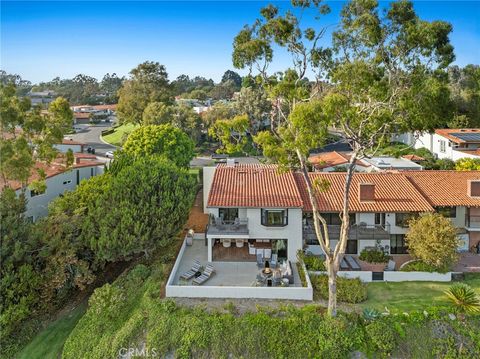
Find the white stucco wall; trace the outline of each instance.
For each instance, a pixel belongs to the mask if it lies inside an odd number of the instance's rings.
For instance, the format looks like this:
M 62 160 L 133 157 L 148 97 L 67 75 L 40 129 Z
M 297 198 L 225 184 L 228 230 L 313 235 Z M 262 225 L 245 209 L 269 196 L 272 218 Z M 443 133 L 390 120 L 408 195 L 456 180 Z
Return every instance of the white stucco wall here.
M 74 153 L 78 153 L 82 152 L 82 145 L 76 144 L 54 144 L 53 147 L 62 153 L 66 153 L 70 148 Z
M 24 216 L 29 217 L 33 217 L 34 221 L 41 217 L 48 215 L 48 206 L 50 202 L 68 190 L 74 190 L 77 185 L 77 170 L 79 173 L 79 181 L 90 178 L 91 177 L 103 173 L 103 167 L 99 166 L 87 167 L 77 168 L 46 179 L 46 183 L 47 187 L 46 191 L 42 194 L 31 197 L 31 190 L 26 188 L 27 209 Z M 18 196 L 22 190 L 18 190 L 16 192 Z
M 203 207 L 204 213 L 212 213 L 214 212 L 210 212 L 207 208 L 208 197 L 212 184 L 216 167 L 203 167 Z

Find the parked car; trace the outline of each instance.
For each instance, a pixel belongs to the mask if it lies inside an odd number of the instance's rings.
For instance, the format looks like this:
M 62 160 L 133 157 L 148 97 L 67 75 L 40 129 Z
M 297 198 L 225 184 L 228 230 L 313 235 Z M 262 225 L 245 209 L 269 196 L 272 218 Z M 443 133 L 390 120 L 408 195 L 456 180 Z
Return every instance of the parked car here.
M 107 151 L 105 154 L 106 157 L 109 158 L 114 158 L 114 151 Z
M 95 154 L 95 148 L 91 147 L 88 147 L 87 150 L 88 153 Z

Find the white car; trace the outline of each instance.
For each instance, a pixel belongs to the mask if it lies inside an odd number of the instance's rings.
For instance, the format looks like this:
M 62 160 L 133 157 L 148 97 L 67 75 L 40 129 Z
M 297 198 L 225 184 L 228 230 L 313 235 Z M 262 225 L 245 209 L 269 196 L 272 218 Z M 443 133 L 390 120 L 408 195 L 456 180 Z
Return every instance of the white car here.
M 114 158 L 114 151 L 107 151 L 105 154 L 106 157 L 109 158 Z

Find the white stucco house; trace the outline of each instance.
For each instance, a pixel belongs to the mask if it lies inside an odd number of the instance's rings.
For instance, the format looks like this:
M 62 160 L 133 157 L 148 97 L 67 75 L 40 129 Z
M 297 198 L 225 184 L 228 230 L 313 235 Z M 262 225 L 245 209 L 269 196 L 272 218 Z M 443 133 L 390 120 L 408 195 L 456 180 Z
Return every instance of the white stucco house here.
M 17 196 L 24 192 L 27 202 L 25 216 L 33 221 L 45 216 L 48 214 L 48 206 L 51 201 L 60 196 L 66 191 L 73 190 L 81 181 L 103 173 L 104 169 L 104 164 L 97 161 L 95 156 L 86 154 L 76 153 L 74 155 L 75 161 L 71 168 L 66 169 L 63 161 L 55 161 L 48 165 L 43 163 L 37 163 L 28 182 L 30 183 L 39 178 L 37 170 L 42 169 L 46 175 L 45 184 L 46 182 L 46 191 L 39 193 L 27 187 L 23 187 L 18 181 L 8 181 L 8 183 L 1 183 L 2 190 L 6 186 L 10 187 L 15 190 Z
M 409 133 L 394 136 L 393 140 L 413 146 L 415 148 L 425 148 L 432 152 L 438 159 L 448 159 L 456 161 L 462 158 L 480 158 L 480 129 L 438 129 L 431 133 L 419 133 L 415 134 Z

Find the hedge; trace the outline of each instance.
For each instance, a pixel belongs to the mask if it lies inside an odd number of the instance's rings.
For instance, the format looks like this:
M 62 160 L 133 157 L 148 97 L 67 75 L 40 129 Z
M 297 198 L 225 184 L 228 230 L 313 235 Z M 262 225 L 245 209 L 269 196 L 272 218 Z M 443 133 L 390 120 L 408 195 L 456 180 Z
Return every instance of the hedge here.
M 350 278 L 337 277 L 337 300 L 341 302 L 352 303 L 359 303 L 365 301 L 367 298 L 367 285 L 358 278 L 348 279 Z M 314 289 L 314 293 L 324 299 L 328 299 L 328 275 L 311 275 L 310 278 Z

